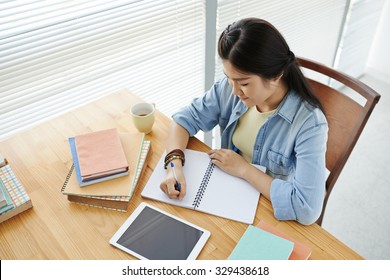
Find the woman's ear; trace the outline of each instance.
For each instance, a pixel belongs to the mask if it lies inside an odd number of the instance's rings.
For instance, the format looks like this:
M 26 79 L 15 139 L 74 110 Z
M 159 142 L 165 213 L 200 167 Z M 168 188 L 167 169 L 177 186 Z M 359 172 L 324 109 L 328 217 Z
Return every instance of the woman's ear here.
M 275 85 L 278 85 L 281 80 L 281 77 L 282 79 L 284 73 L 282 71 L 282 73 L 278 75 L 273 78 L 270 79 L 271 83 Z
M 276 82 L 279 82 L 283 76 L 284 73 L 282 72 L 274 78 L 275 83 Z

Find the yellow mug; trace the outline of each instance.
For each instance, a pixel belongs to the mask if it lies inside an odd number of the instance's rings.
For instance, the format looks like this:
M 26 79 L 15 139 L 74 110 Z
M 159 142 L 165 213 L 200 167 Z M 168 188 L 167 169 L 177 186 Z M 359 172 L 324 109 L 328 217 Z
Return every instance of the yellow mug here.
M 146 134 L 151 132 L 155 119 L 155 105 L 156 104 L 144 102 L 133 105 L 130 110 L 130 114 L 131 114 L 134 126 L 136 127 L 139 132 L 146 133 Z

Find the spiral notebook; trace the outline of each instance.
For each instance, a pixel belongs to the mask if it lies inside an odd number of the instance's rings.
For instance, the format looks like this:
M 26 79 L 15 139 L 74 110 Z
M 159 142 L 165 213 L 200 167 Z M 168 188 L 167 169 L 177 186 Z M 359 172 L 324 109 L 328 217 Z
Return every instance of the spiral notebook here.
M 183 168 L 184 174 L 186 178 L 187 188 L 186 194 L 183 200 L 171 199 L 162 192 L 159 185 L 166 175 L 166 171 L 163 166 L 164 155 L 159 161 L 153 173 L 141 194 L 143 197 L 175 205 L 196 210 L 248 224 L 252 224 L 254 220 L 259 200 L 260 195 L 259 191 L 243 179 L 229 175 L 213 164 L 206 153 L 185 149 L 186 162 Z M 255 166 L 264 171 L 264 167 Z

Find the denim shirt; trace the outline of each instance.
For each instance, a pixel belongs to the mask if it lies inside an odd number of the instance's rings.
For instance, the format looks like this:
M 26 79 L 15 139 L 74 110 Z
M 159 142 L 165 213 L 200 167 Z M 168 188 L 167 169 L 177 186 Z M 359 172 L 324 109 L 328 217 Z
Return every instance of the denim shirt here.
M 273 177 L 270 190 L 270 197 L 275 217 L 280 220 L 295 220 L 303 224 L 311 224 L 315 222 L 321 213 L 325 192 L 326 170 L 325 157 L 328 128 L 326 118 L 321 110 L 312 106 L 293 91 L 289 91 L 274 113 L 259 130 L 255 142 L 252 163 L 267 167 L 266 173 Z M 173 115 L 174 121 L 186 129 L 191 136 L 195 135 L 199 130 L 209 131 L 219 124 L 221 131 L 221 148 L 234 149 L 232 137 L 239 119 L 248 109 L 238 97 L 234 95 L 227 79 L 225 78 L 215 83 L 212 88 L 201 97 L 194 99 L 192 103 Z

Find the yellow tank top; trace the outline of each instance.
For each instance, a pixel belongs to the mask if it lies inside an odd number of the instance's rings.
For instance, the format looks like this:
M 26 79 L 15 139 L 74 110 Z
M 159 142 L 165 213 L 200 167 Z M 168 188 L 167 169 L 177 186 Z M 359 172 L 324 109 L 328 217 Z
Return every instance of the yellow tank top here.
M 267 120 L 276 110 L 271 111 L 262 113 L 257 111 L 256 105 L 247 110 L 247 112 L 239 118 L 238 123 L 234 132 L 232 140 L 234 145 L 240 150 L 240 154 L 250 163 L 252 162 L 252 158 L 256 137 L 260 128 Z

